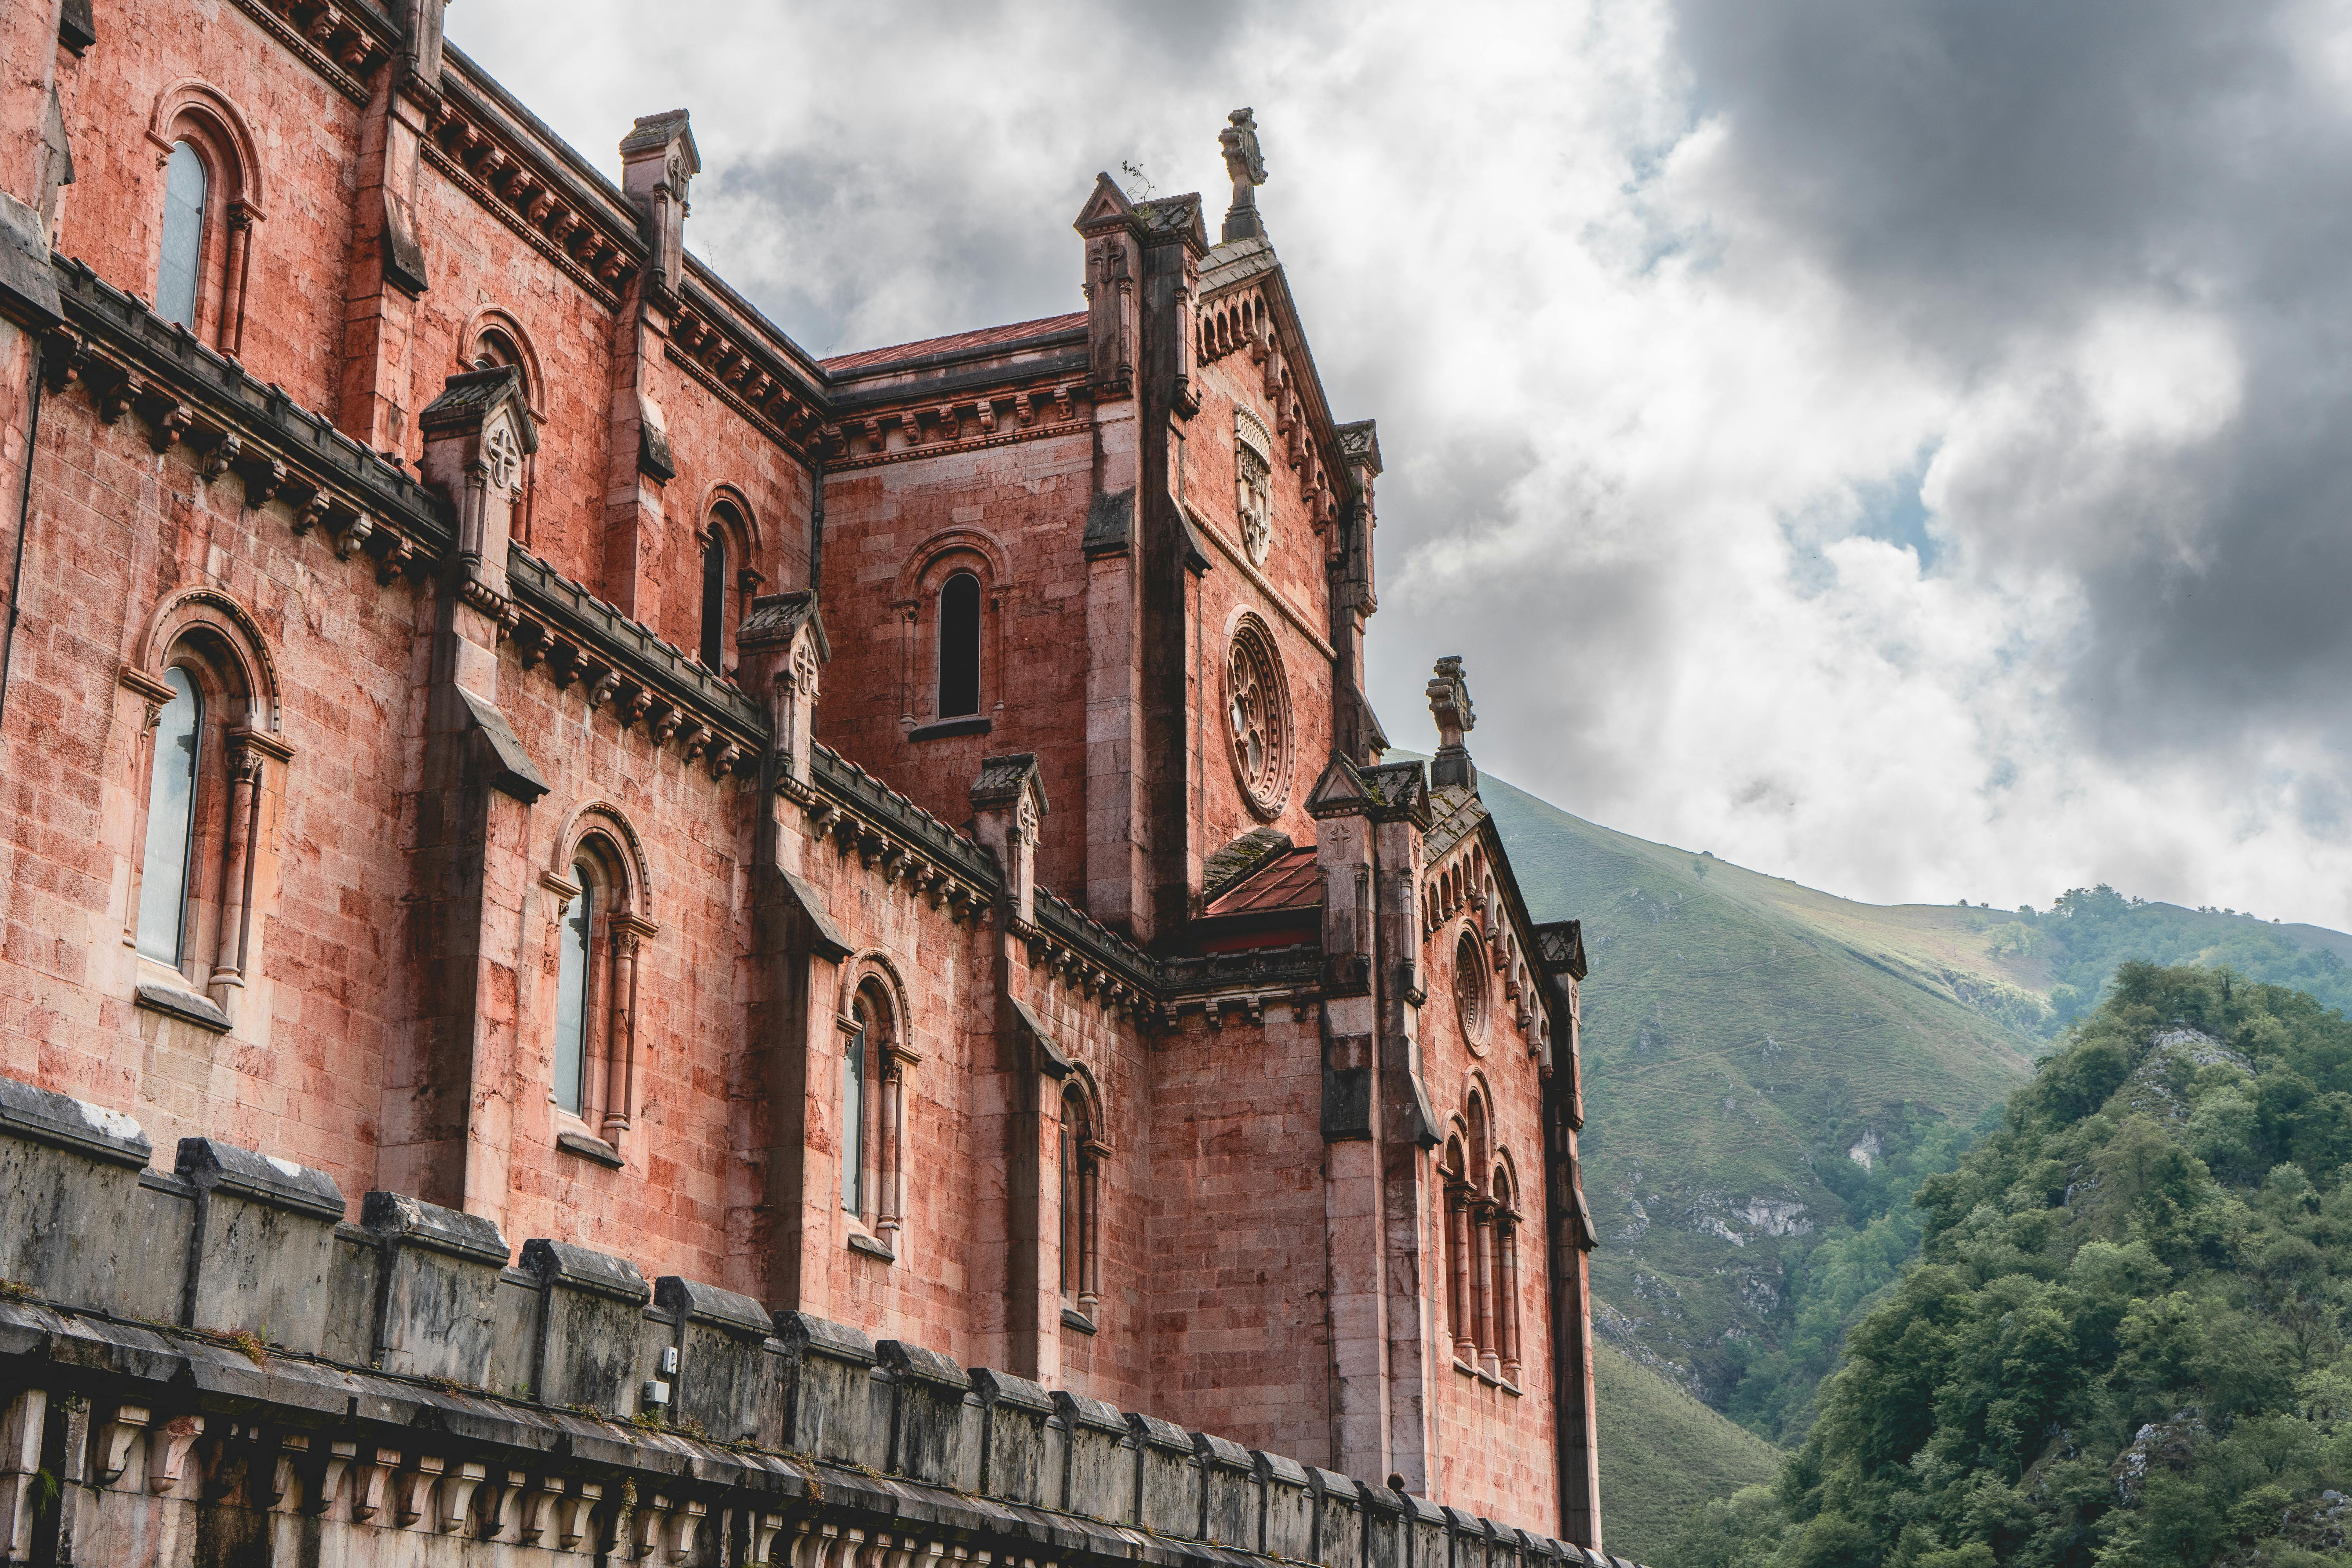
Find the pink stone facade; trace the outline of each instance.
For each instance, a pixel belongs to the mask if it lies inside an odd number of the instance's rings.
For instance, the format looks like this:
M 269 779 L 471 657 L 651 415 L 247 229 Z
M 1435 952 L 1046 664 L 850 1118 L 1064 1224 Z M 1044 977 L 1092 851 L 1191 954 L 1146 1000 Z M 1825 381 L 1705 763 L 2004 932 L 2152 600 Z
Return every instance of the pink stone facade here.
M 200 1133 L 493 1219 L 505 1236 L 566 1240 L 1317 1464 L 1597 1545 L 1576 1016 L 1583 958 L 1574 924 L 1533 924 L 1477 794 L 1459 668 L 1432 681 L 1438 762 L 1396 764 L 1361 693 L 1379 446 L 1370 424 L 1335 421 L 1254 201 L 1254 126 L 1223 133 L 1237 195 L 1214 245 L 1197 195 L 1133 205 L 1106 178 L 1084 202 L 1067 253 L 1085 311 L 819 363 L 682 249 L 697 150 L 684 112 L 646 116 L 601 161 L 564 147 L 440 37 L 440 0 L 15 0 L 2 7 L 0 466 L 8 637 L 0 711 L 0 1072 L 136 1116 L 161 1150 Z

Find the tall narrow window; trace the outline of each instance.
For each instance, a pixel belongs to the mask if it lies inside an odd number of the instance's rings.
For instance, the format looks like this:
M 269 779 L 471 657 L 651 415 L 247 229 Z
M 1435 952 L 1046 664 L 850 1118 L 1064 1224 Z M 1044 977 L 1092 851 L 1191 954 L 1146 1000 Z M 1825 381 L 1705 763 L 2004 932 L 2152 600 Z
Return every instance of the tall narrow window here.
M 1064 1092 L 1060 1122 L 1060 1182 L 1059 1188 L 1061 1288 L 1064 1300 L 1091 1322 L 1097 1311 L 1099 1295 L 1098 1268 L 1100 1152 L 1084 1092 L 1073 1087 Z
M 703 552 L 699 660 L 709 670 L 721 670 L 727 569 L 726 546 L 723 535 L 714 521 Z
M 174 665 L 163 676 L 174 694 L 163 706 L 156 733 L 137 931 L 137 950 L 146 957 L 177 967 L 182 960 L 184 925 L 193 837 L 198 750 L 203 721 L 202 700 L 187 669 Z
M 558 983 L 557 1027 L 552 1093 L 559 1107 L 575 1115 L 583 1114 L 587 1037 L 589 1016 L 590 956 L 594 914 L 594 883 L 587 866 L 575 864 L 572 872 L 581 889 L 562 922 Z
M 938 717 L 943 719 L 976 715 L 981 711 L 981 584 L 976 574 L 961 571 L 950 576 L 941 589 L 940 600 L 940 679 Z
M 1075 1300 L 1078 1291 L 1083 1229 L 1080 1221 L 1081 1196 L 1078 1166 L 1080 1130 L 1073 1124 L 1076 1112 L 1075 1101 L 1066 1097 L 1059 1131 L 1061 1241 L 1061 1289 L 1066 1300 Z
M 203 252 L 209 177 L 201 157 L 188 142 L 175 142 L 167 163 L 162 247 L 156 297 L 157 310 L 166 320 L 194 331 Z
M 843 1049 L 841 1086 L 842 1138 L 841 1142 L 842 1207 L 855 1214 L 864 1213 L 864 1166 L 866 1149 L 866 1060 L 872 1014 L 862 995 L 854 1005 L 855 1026 L 849 1032 Z

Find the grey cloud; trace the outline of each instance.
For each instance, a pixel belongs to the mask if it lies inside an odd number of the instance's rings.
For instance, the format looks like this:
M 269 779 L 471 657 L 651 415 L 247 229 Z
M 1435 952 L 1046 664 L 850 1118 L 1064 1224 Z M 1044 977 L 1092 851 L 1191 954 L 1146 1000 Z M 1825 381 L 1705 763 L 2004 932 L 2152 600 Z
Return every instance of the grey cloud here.
M 2316 79 L 2290 6 L 2175 3 L 2128 5 L 1842 0 L 1756 6 L 1738 0 L 1682 0 L 1679 28 L 1701 112 L 1723 116 L 1730 135 L 1722 184 L 1773 235 L 1805 252 L 1965 384 L 1980 385 L 2116 303 L 2151 300 L 2219 316 L 2244 367 L 2244 403 L 2221 431 L 2140 451 L 2124 483 L 2053 510 L 2102 438 L 2082 408 L 2053 407 L 2050 420 L 1967 479 L 1962 511 L 1990 562 L 2020 554 L 2064 563 L 2078 574 L 2093 626 L 2067 681 L 2084 733 L 2108 751 L 2217 749 L 2280 724 L 2324 723 L 2336 750 L 2352 745 L 2352 720 L 2339 696 L 2352 648 L 2341 602 L 2352 571 L 2352 275 L 2341 263 L 2352 240 L 2352 127 L 2337 84 Z

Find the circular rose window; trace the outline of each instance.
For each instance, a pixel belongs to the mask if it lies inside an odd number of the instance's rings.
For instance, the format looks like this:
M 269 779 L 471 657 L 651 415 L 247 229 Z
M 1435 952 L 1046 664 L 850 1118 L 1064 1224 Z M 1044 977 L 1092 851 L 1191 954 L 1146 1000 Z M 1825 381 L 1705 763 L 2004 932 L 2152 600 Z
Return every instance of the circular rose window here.
M 1225 701 L 1234 764 L 1245 795 L 1255 811 L 1264 817 L 1276 815 L 1283 804 L 1289 768 L 1289 722 L 1280 662 L 1261 623 L 1246 616 L 1234 631 L 1225 665 Z
M 1459 1017 L 1465 1039 L 1475 1046 L 1482 1041 L 1486 1031 L 1489 994 L 1485 947 L 1475 932 L 1465 929 L 1458 941 L 1454 956 L 1454 991 Z

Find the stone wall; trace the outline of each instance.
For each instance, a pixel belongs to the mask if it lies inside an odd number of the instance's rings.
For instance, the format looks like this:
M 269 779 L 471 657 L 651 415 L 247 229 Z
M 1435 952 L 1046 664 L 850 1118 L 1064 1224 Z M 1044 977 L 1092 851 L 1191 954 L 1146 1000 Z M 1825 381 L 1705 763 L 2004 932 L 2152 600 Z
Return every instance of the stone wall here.
M 324 1173 L 206 1139 L 184 1139 L 170 1176 L 148 1169 L 153 1150 L 136 1122 L 98 1106 L 0 1079 L 0 1562 L 144 1565 L 532 1563 L 546 1555 L 709 1566 L 788 1561 L 796 1568 L 914 1568 L 914 1564 L 1313 1562 L 1326 1568 L 1629 1568 L 1596 1553 L 1003 1373 L 794 1311 L 771 1315 L 749 1298 L 673 1276 L 648 1282 L 629 1260 L 548 1239 L 526 1241 L 518 1266 L 491 1222 L 384 1192 L 367 1193 L 356 1226 Z

